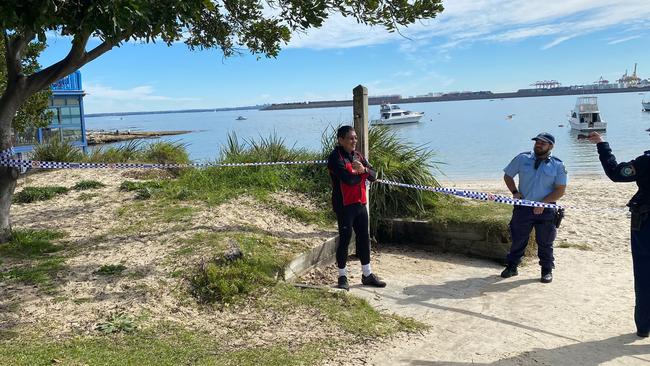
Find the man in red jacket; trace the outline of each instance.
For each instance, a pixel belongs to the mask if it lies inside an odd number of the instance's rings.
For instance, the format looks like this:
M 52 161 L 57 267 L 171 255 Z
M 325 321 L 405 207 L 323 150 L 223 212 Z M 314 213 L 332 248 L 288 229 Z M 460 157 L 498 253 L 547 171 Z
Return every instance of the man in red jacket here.
M 386 283 L 380 280 L 372 271 L 370 265 L 370 240 L 369 240 L 366 181 L 376 181 L 376 173 L 364 157 L 356 151 L 357 135 L 352 126 L 341 126 L 337 132 L 338 144 L 328 158 L 328 168 L 332 184 L 332 199 L 333 209 L 337 217 L 339 236 L 339 244 L 337 248 L 336 258 L 339 270 L 338 287 L 342 289 L 349 290 L 346 265 L 348 253 L 348 248 L 353 228 L 355 233 L 356 251 L 362 266 L 362 284 L 377 287 L 385 287 Z

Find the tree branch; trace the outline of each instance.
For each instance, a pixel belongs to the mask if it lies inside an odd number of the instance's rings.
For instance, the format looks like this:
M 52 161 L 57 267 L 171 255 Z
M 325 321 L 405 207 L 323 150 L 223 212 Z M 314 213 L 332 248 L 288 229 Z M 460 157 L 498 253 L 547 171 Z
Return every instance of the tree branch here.
M 81 33 L 75 35 L 72 41 L 72 46 L 66 57 L 59 61 L 44 69 L 34 73 L 27 78 L 27 88 L 30 93 L 34 93 L 47 87 L 54 82 L 78 69 L 85 64 L 84 59 L 86 53 L 85 48 L 90 37 L 90 33 Z
M 9 83 L 14 82 L 18 77 L 22 71 L 22 66 L 21 62 L 24 50 L 28 43 L 35 37 L 35 33 L 31 31 L 27 31 L 23 34 L 16 34 L 12 40 L 7 33 L 7 29 L 3 29 L 3 35 L 5 42 L 6 55 L 5 55 L 7 66 L 7 79 Z
M 128 37 L 123 37 L 119 39 L 106 40 L 89 52 L 84 51 L 90 37 L 90 33 L 85 33 L 76 35 L 72 42 L 72 48 L 66 57 L 58 62 L 44 69 L 29 76 L 27 83 L 29 92 L 36 92 L 47 87 L 54 82 L 64 77 L 97 58 L 110 50 L 122 40 Z
M 109 41 L 107 40 L 90 51 L 86 53 L 83 59 L 83 64 L 85 64 L 92 61 L 103 54 L 110 50 L 120 42 L 116 41 Z

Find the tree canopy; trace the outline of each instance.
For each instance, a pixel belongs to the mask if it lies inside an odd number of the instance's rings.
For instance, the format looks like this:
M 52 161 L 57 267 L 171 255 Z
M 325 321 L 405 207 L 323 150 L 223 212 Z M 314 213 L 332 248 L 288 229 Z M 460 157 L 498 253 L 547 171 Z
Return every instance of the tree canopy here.
M 12 123 L 17 112 L 31 97 L 57 80 L 75 71 L 125 41 L 164 42 L 169 45 L 182 40 L 190 49 L 220 49 L 225 57 L 247 50 L 253 54 L 276 57 L 283 45 L 289 42 L 292 33 L 306 31 L 311 28 L 320 27 L 328 17 L 334 14 L 350 17 L 363 24 L 383 26 L 390 31 L 397 31 L 399 26 L 407 26 L 421 19 L 433 18 L 443 10 L 440 0 L 1 0 L 0 5 L 0 22 L 5 52 L 6 86 L 0 97 L 0 151 L 10 147 Z M 46 44 L 49 37 L 70 37 L 71 44 L 68 54 L 60 60 L 39 70 L 31 70 L 22 62 L 36 40 Z M 16 172 L 12 169 L 0 166 L 0 243 L 8 239 L 10 232 L 9 208 L 16 183 Z M 100 39 L 99 44 L 87 50 L 90 37 Z

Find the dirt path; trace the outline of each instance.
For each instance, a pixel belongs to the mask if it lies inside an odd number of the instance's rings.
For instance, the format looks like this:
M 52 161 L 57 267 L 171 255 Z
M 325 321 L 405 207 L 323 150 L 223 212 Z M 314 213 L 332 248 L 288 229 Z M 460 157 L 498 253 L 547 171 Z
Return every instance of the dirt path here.
M 553 284 L 539 283 L 540 269 L 535 259 L 520 269 L 520 275 L 506 280 L 499 277 L 502 267 L 492 262 L 448 254 L 436 254 L 396 247 L 382 248 L 372 256 L 373 270 L 388 282 L 386 289 L 370 289 L 360 286 L 360 267 L 358 262 L 350 262 L 351 293 L 365 298 L 374 306 L 387 312 L 412 317 L 432 327 L 425 334 L 398 338 L 349 351 L 349 358 L 340 360 L 339 364 L 360 364 L 349 360 L 363 360 L 366 364 L 381 365 L 633 365 L 650 364 L 650 339 L 638 339 L 633 319 L 634 298 L 631 256 L 629 248 L 629 217 L 625 204 L 636 189 L 635 184 L 616 184 L 600 176 L 572 177 L 567 192 L 560 202 L 568 208 L 555 244 L 571 244 L 571 248 L 555 248 L 556 268 Z M 445 186 L 502 194 L 508 193 L 501 180 L 445 182 Z M 337 269 L 330 265 L 305 279 L 317 284 L 335 284 Z M 591 250 L 577 250 L 576 245 Z
M 374 270 L 389 283 L 385 289 L 371 289 L 357 285 L 352 286 L 351 293 L 365 298 L 374 306 L 385 311 L 412 317 L 432 326 L 425 334 L 395 340 L 366 349 L 355 350 L 352 359 L 362 357 L 367 364 L 378 365 L 626 365 L 650 364 L 650 340 L 636 338 L 633 317 L 634 296 L 630 254 L 626 253 L 615 254 L 571 249 L 557 249 L 555 278 L 553 284 L 540 284 L 539 279 L 539 265 L 531 263 L 521 268 L 519 276 L 503 280 L 498 275 L 502 268 L 492 262 L 442 254 L 434 254 L 400 248 L 387 248 L 374 255 Z M 351 283 L 359 283 L 357 263 L 350 270 L 357 275 Z

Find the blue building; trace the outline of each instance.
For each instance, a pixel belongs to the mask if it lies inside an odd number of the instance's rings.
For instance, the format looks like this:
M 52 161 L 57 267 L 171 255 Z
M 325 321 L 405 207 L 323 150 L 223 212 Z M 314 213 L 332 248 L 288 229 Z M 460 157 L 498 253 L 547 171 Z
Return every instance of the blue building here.
M 35 145 L 41 143 L 47 143 L 56 139 L 63 142 L 68 142 L 85 150 L 87 146 L 83 105 L 83 100 L 84 92 L 82 89 L 81 74 L 78 70 L 51 85 L 52 94 L 48 108 L 52 113 L 52 118 L 50 123 L 47 127 L 29 130 L 15 136 L 14 145 L 15 152 L 22 153 L 32 151 Z

